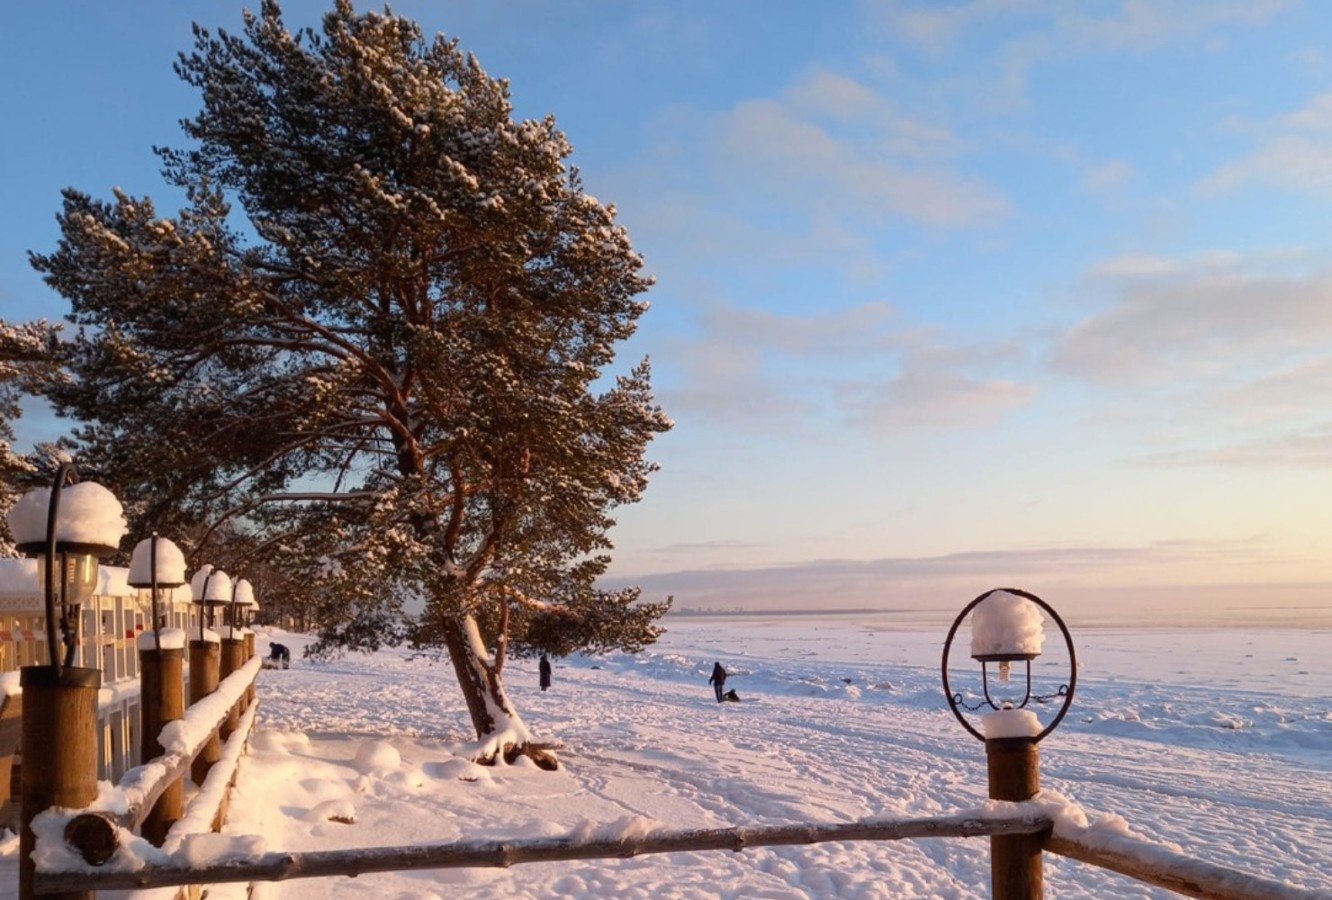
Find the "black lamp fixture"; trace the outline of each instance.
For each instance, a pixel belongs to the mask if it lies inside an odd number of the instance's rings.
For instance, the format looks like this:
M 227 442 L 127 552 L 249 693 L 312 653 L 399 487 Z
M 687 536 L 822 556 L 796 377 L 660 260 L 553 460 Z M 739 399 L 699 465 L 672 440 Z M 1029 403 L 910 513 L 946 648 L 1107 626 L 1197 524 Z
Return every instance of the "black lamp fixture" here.
M 159 589 L 173 589 L 185 584 L 185 563 L 183 554 L 174 542 L 160 537 L 154 532 L 151 537 L 138 543 L 132 553 L 127 583 L 130 587 L 151 590 L 152 624 L 155 650 L 161 651 L 161 639 L 159 631 L 164 625 L 159 608 Z
M 18 551 L 38 560 L 38 581 L 45 600 L 46 632 L 50 663 L 58 671 L 73 666 L 80 629 L 80 608 L 90 601 L 97 588 L 99 559 L 116 554 L 125 526 L 121 506 L 110 491 L 94 482 L 80 482 L 77 470 L 72 461 L 59 464 L 50 489 L 38 488 L 23 495 L 8 515 Z M 59 648 L 63 642 L 63 658 Z
M 195 573 L 190 583 L 193 603 L 199 606 L 199 641 L 205 640 L 205 627 L 215 624 L 216 610 L 230 604 L 232 591 L 231 580 L 227 573 L 208 564 L 204 564 Z
M 249 607 L 255 606 L 254 593 L 252 586 L 246 578 L 238 578 L 233 583 L 230 613 L 230 637 L 235 638 L 235 630 L 239 619 Z
M 943 648 L 942 667 L 943 687 L 950 709 L 966 730 L 982 741 L 996 736 L 976 728 L 962 711 L 977 712 L 987 709 L 992 713 L 1026 709 L 1034 701 L 1042 703 L 1061 698 L 1062 704 L 1050 722 L 1042 728 L 1032 712 L 1027 736 L 1038 743 L 1058 726 L 1070 707 L 1076 687 L 1077 664 L 1074 646 L 1068 629 L 1054 609 L 1034 594 L 1014 588 L 1001 588 L 988 591 L 969 603 L 958 615 L 949 631 Z M 1032 662 L 1040 656 L 1044 639 L 1042 613 L 1055 623 L 1063 637 L 1068 653 L 1069 671 L 1067 680 L 1049 694 L 1033 694 Z M 980 663 L 980 700 L 969 704 L 964 693 L 954 691 L 950 682 L 949 665 L 952 644 L 959 628 L 970 615 L 972 629 L 971 657 Z M 1009 687 L 1014 663 L 1020 663 L 1026 672 L 1018 687 Z M 990 666 L 996 665 L 996 679 L 991 679 Z

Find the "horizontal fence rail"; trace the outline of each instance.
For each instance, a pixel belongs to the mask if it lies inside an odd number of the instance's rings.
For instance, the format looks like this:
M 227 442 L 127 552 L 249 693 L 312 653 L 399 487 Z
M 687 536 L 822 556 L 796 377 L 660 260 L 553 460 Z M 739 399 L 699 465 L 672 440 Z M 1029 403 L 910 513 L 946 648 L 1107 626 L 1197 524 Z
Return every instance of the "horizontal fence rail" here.
M 1211 900 L 1332 900 L 1332 891 L 1304 889 L 1189 857 L 1158 844 L 1123 836 L 1116 836 L 1113 846 L 1105 846 L 1065 836 L 1050 835 L 1044 842 L 1045 851 L 1122 874 L 1142 882 L 1165 888 L 1181 895 Z
M 960 815 L 910 819 L 876 819 L 845 823 L 737 827 L 664 833 L 649 832 L 636 837 L 549 838 L 513 841 L 467 841 L 436 845 L 401 846 L 297 853 L 275 852 L 193 868 L 186 865 L 152 866 L 126 871 L 70 872 L 38 871 L 34 885 L 38 893 L 176 886 L 205 883 L 270 881 L 327 876 L 353 876 L 376 872 L 471 867 L 507 867 L 518 864 L 601 858 L 627 858 L 645 854 L 708 850 L 740 851 L 752 847 L 843 841 L 976 837 L 1041 833 L 1052 828 L 1052 819 L 1042 814 Z
M 188 772 L 190 765 L 212 733 L 216 731 L 253 682 L 262 661 L 256 657 L 247 662 L 244 667 L 223 679 L 216 690 L 199 702 L 187 708 L 184 719 L 165 728 L 185 736 L 176 750 L 128 771 L 116 787 L 123 813 L 101 812 L 95 809 L 88 810 L 88 814 L 102 815 L 118 826 L 133 830 L 141 826 L 153 805 L 170 783 Z

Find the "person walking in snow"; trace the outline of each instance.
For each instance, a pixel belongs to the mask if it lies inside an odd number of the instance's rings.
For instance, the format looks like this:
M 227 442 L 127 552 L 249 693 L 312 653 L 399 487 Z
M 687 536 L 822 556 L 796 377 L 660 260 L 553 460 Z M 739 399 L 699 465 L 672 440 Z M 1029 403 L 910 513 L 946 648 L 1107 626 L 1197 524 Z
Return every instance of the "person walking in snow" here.
M 545 653 L 540 656 L 539 667 L 539 681 L 540 687 L 543 692 L 547 690 L 551 684 L 551 676 L 552 672 L 551 665 Z
M 709 682 L 714 686 L 716 695 L 717 702 L 723 702 L 724 698 L 724 686 L 727 676 L 726 671 L 719 662 L 715 662 Z

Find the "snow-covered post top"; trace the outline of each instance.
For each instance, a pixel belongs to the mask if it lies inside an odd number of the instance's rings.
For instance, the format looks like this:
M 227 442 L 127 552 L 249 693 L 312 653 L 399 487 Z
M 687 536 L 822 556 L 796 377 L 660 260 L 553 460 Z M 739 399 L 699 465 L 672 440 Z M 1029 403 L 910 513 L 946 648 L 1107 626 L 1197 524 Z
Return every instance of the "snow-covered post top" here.
M 257 606 L 252 586 L 247 579 L 241 578 L 236 580 L 233 590 L 233 602 L 240 607 L 252 607 Z
M 94 482 L 80 482 L 62 488 L 56 520 L 55 540 L 57 544 L 90 545 L 114 551 L 128 529 L 122 506 L 108 489 Z M 45 548 L 52 488 L 36 488 L 25 493 L 10 510 L 7 521 L 16 544 L 31 553 L 39 546 Z

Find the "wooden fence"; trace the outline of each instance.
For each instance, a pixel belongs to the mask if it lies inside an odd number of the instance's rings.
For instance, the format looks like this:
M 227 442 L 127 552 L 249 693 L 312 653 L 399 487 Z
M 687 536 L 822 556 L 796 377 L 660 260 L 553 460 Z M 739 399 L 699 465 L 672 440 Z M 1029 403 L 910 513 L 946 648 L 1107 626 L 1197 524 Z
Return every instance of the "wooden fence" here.
M 140 659 L 136 639 L 148 624 L 146 595 L 102 596 L 85 614 L 79 661 L 109 673 L 91 740 L 97 742 L 96 777 L 116 784 L 113 794 L 75 809 L 49 810 L 32 819 L 33 840 L 41 840 L 47 862 L 25 874 L 24 896 L 180 886 L 179 896 L 198 897 L 198 885 L 363 874 L 378 871 L 496 866 L 575 859 L 620 858 L 644 854 L 857 840 L 915 840 L 989 836 L 992 844 L 992 896 L 1004 900 L 1041 897 L 1040 856 L 1046 852 L 1068 857 L 1188 896 L 1236 900 L 1332 900 L 1332 892 L 1302 889 L 1176 853 L 1167 846 L 1121 833 L 1108 835 L 1059 823 L 1048 805 L 1035 800 L 1038 771 L 1014 771 L 1006 779 L 1029 786 L 1013 798 L 995 793 L 995 742 L 986 742 L 991 768 L 991 797 L 1016 801 L 936 817 L 655 832 L 629 839 L 548 838 L 510 841 L 465 841 L 446 844 L 297 853 L 276 851 L 201 867 L 187 864 L 189 837 L 218 829 L 225 815 L 228 792 L 255 718 L 253 681 L 260 667 L 251 638 L 242 652 L 233 641 L 224 653 L 191 641 L 192 705 L 160 734 L 161 755 L 151 760 L 140 759 L 142 704 L 154 702 L 139 689 Z M 46 660 L 41 618 L 0 609 L 0 662 L 40 664 Z M 199 787 L 188 808 L 166 823 L 151 824 L 154 812 L 188 774 Z M 0 673 L 5 689 L 0 741 L 12 735 L 21 698 Z M 155 862 L 132 869 L 92 869 L 130 848 Z M 172 604 L 172 625 L 193 633 L 192 604 Z M 1034 748 L 1008 756 L 1019 766 L 1038 766 Z M 150 855 L 140 852 L 149 831 L 159 849 Z M 6 758 L 0 753 L 0 777 L 8 777 Z M 219 672 L 217 660 L 231 654 Z
M 79 634 L 72 667 L 49 666 L 44 611 L 35 586 L 20 567 L 28 561 L 3 560 L 0 575 L 0 800 L 0 823 L 20 832 L 20 897 L 26 900 L 50 889 L 38 886 L 32 851 L 40 839 L 50 846 L 66 846 L 85 863 L 103 863 L 125 844 L 149 841 L 169 853 L 193 835 L 218 829 L 225 815 L 228 794 L 256 713 L 254 682 L 261 663 L 254 653 L 254 635 L 243 629 L 227 640 L 209 631 L 204 639 L 188 641 L 189 665 L 184 665 L 186 635 L 199 635 L 197 606 L 187 601 L 187 591 L 170 594 L 160 608 L 165 644 L 153 639 L 150 595 L 124 585 L 124 570 L 104 569 L 100 591 L 80 611 Z M 197 786 L 187 808 L 183 803 L 185 777 Z M 176 896 L 197 897 L 199 890 L 186 885 Z M 112 782 L 112 791 L 98 790 L 98 782 Z
M 106 568 L 103 588 L 81 612 L 80 633 L 74 665 L 102 671 L 102 689 L 99 693 L 97 746 L 98 780 L 115 781 L 140 761 L 139 659 L 135 643 L 151 619 L 151 599 L 148 591 L 129 588 L 124 582 L 124 569 Z M 43 600 L 37 591 L 35 572 L 28 574 L 29 560 L 0 560 L 0 589 L 0 617 L 0 826 L 16 828 L 17 809 L 13 802 L 22 704 L 18 673 L 22 667 L 49 664 Z M 167 626 L 188 632 L 197 628 L 197 606 L 188 600 L 188 591 L 166 592 L 162 610 Z
M 122 843 L 131 841 L 150 791 L 119 816 L 91 809 L 54 818 L 42 827 L 58 844 L 62 835 L 69 865 L 60 865 L 58 853 L 46 855 L 58 861 L 35 874 L 36 893 L 257 882 L 378 872 L 469 867 L 506 867 L 520 864 L 580 859 L 623 858 L 646 854 L 709 850 L 739 851 L 753 847 L 843 841 L 925 840 L 989 836 L 992 850 L 991 896 L 1000 900 L 1042 897 L 1039 855 L 1051 852 L 1187 896 L 1231 900 L 1331 900 L 1332 891 L 1304 889 L 1181 854 L 1165 845 L 1119 829 L 1073 826 L 1064 811 L 1037 797 L 1019 802 L 993 802 L 980 809 L 927 818 L 905 819 L 878 818 L 849 823 L 811 823 L 655 832 L 624 838 L 573 837 L 486 841 L 306 852 L 272 851 L 198 867 L 190 865 L 182 846 L 185 836 L 216 825 L 207 812 L 221 806 L 253 715 L 252 707 L 244 724 L 233 735 L 215 776 L 210 774 L 200 795 L 207 798 L 191 826 L 171 833 L 162 848 L 167 855 L 135 869 L 78 872 L 79 864 L 106 862 Z M 1036 881 L 1000 871 L 1003 865 L 996 843 L 1016 839 L 1034 841 L 1037 852 Z M 212 708 L 201 708 L 198 715 L 209 723 L 241 699 L 260 662 L 255 659 L 250 670 L 223 683 Z M 169 773 L 183 771 L 187 750 L 165 760 Z M 127 795 L 136 794 L 134 785 L 122 786 Z

